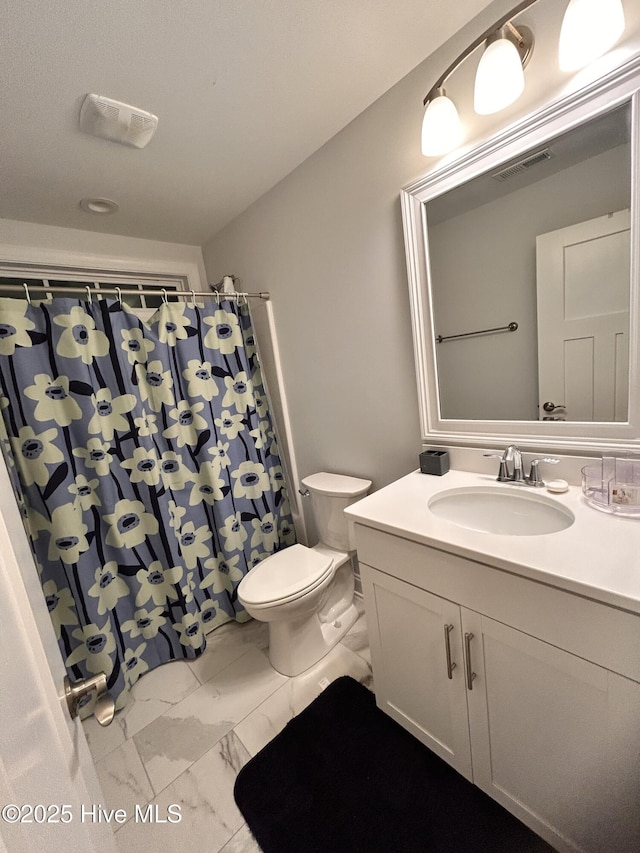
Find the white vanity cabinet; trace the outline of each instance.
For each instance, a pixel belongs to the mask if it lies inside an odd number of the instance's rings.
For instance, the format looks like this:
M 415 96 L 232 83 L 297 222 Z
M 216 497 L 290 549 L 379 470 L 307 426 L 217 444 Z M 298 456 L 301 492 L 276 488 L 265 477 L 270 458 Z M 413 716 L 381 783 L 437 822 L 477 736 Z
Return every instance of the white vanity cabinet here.
M 356 524 L 356 538 L 362 578 L 378 706 L 559 850 L 581 850 L 602 853 L 640 850 L 640 616 L 361 524 Z
M 459 606 L 445 599 L 405 583 L 361 563 L 377 704 L 392 717 L 470 780 L 472 776 L 467 702 L 462 669 L 461 620 Z

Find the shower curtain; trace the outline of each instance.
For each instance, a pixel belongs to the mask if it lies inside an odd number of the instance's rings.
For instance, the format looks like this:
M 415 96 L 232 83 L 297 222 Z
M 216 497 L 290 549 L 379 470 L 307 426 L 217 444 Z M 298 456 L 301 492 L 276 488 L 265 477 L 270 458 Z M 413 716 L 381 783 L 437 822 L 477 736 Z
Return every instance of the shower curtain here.
M 169 660 L 197 657 L 205 648 L 205 632 L 234 619 L 242 621 L 249 618 L 237 599 L 237 585 L 252 565 L 296 540 L 282 470 L 259 367 L 248 307 L 230 299 L 205 305 L 166 303 L 144 324 L 127 306 L 111 300 L 83 301 L 65 298 L 38 303 L 2 298 L 0 304 L 1 438 L 60 648 L 72 681 L 104 671 L 118 709 L 126 703 L 129 690 L 142 674 Z

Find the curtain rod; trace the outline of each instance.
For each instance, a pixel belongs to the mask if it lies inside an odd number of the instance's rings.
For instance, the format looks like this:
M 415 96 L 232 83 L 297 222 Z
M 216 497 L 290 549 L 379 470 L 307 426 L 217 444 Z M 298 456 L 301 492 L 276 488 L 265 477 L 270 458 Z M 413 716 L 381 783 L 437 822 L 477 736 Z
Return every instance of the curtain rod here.
M 43 291 L 49 293 L 55 290 L 66 293 L 83 294 L 90 300 L 95 296 L 114 295 L 120 300 L 123 295 L 146 295 L 161 296 L 166 303 L 170 296 L 181 297 L 186 299 L 209 298 L 219 301 L 222 299 L 255 298 L 270 300 L 270 292 L 249 293 L 245 292 L 235 292 L 229 293 L 186 290 L 168 290 L 164 288 L 145 288 L 95 287 L 89 285 L 82 287 L 51 286 L 47 285 L 5 284 L 0 283 L 0 290 L 21 291 L 29 302 L 31 291 Z

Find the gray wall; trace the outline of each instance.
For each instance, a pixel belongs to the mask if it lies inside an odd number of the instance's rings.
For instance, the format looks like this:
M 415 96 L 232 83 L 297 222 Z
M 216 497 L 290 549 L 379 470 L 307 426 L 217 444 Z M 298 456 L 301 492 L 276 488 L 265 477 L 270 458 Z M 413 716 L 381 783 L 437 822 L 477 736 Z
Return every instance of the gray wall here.
M 140 262 L 153 269 L 183 273 L 193 269 L 193 288 L 207 290 L 207 282 L 201 247 L 115 235 L 6 219 L 0 218 L 0 257 L 9 262 L 40 263 L 44 265 L 58 264 L 65 266 L 79 265 L 101 269 L 137 269 Z
M 420 154 L 422 98 L 445 68 L 475 37 L 511 8 L 511 2 L 496 2 L 202 248 L 210 282 L 231 271 L 240 277 L 243 290 L 269 290 L 272 294 L 299 473 L 327 470 L 372 478 L 376 489 L 416 468 L 421 448 L 399 190 L 436 164 Z M 545 56 L 541 37 L 527 70 L 527 90 L 518 104 L 498 116 L 475 118 L 468 139 L 486 138 L 498 127 L 532 111 L 561 92 L 568 79 L 557 70 L 556 44 Z M 540 32 L 551 29 L 558 34 L 565 3 L 543 0 L 521 18 Z M 461 68 L 461 84 L 471 90 L 472 59 Z M 636 9 L 630 32 L 640 32 L 640 14 Z M 473 113 L 460 97 L 466 123 Z M 453 80 L 449 93 L 458 100 Z

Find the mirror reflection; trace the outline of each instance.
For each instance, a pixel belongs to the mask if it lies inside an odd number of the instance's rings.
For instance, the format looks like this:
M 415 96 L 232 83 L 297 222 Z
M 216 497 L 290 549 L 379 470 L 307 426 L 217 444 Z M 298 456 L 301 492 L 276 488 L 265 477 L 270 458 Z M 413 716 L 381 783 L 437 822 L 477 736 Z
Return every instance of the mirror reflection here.
M 489 173 L 485 173 L 426 203 L 430 280 L 441 419 L 472 420 L 549 420 L 623 422 L 628 418 L 629 356 L 630 248 L 629 234 L 631 197 L 630 104 L 625 104 L 537 147 Z

